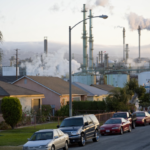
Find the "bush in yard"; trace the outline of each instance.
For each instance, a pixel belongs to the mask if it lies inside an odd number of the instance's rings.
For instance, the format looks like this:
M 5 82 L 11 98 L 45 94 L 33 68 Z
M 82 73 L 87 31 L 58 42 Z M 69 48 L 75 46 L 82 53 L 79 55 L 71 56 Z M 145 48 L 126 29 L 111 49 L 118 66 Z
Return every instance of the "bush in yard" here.
M 18 98 L 10 97 L 4 97 L 2 100 L 1 108 L 3 116 L 3 119 L 4 117 L 6 123 L 9 124 L 12 128 L 13 130 L 14 128 L 14 126 L 21 120 L 22 114 L 22 107 Z
M 69 105 L 65 105 L 61 107 L 55 114 L 57 116 L 69 116 Z
M 10 128 L 10 126 L 4 121 L 3 120 L 0 124 L 0 130 L 6 130 Z
M 42 115 L 46 117 L 47 117 L 52 113 L 52 109 L 50 105 L 42 105 Z

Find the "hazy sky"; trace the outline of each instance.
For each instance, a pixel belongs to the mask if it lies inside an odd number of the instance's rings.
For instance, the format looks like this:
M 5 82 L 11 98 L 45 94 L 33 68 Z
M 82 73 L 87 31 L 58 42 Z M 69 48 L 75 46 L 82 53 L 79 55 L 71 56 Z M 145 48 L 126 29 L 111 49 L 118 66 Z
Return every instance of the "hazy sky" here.
M 122 37 L 122 28 L 120 27 L 125 27 L 126 31 L 126 43 L 128 43 L 130 47 L 134 47 L 138 46 L 138 33 L 136 27 L 140 24 L 144 28 L 141 33 L 141 45 L 143 46 L 143 51 L 148 53 L 150 46 L 150 9 L 149 11 L 150 4 L 150 0 L 0 0 L 0 29 L 4 36 L 4 40 L 3 45 L 8 46 L 4 43 L 11 42 L 40 42 L 44 40 L 44 36 L 48 36 L 48 42 L 68 45 L 68 27 L 74 25 L 78 22 L 83 19 L 83 15 L 81 11 L 83 7 L 83 4 L 87 4 L 87 7 L 93 9 L 93 13 L 95 16 L 104 14 L 109 16 L 108 19 L 99 19 L 97 18 L 93 19 L 93 27 L 94 45 L 102 45 L 106 47 L 110 47 L 110 51 L 112 46 L 121 46 L 123 42 Z M 82 47 L 82 23 L 72 30 L 72 45 L 77 44 Z M 87 31 L 89 34 L 89 24 L 87 20 Z M 14 48 L 9 45 L 9 49 L 14 49 Z M 89 12 L 87 12 L 88 17 Z M 118 52 L 113 49 L 113 51 Z M 98 49 L 101 50 L 101 47 Z M 119 50 L 122 51 L 122 49 Z

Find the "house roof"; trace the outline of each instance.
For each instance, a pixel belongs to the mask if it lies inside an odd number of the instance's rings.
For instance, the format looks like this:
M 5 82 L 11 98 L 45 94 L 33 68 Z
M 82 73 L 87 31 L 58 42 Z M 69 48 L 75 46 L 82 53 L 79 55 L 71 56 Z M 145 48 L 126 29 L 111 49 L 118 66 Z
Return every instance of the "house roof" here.
M 15 81 L 16 81 L 16 76 L 0 76 L 0 81 L 7 82 L 7 83 L 11 83 Z M 18 76 L 18 78 L 21 78 L 23 76 Z
M 43 95 L 43 94 L 30 90 L 25 88 L 14 85 L 4 82 L 0 81 L 0 96 L 4 96 L 19 95 Z
M 79 88 L 87 92 L 89 94 L 86 96 L 94 96 L 107 95 L 108 93 L 108 91 L 102 90 L 95 87 L 94 87 L 87 85 L 77 82 L 73 82 L 73 86 L 74 85 Z
M 112 89 L 116 88 L 110 85 L 101 85 L 93 84 L 90 86 L 95 87 L 102 90 L 109 91 L 114 90 Z
M 25 77 L 32 80 L 33 81 L 41 85 L 42 86 L 43 86 L 56 93 L 56 94 L 63 95 L 68 95 L 69 93 L 69 82 L 65 81 L 62 79 L 58 77 L 54 77 L 40 76 L 23 76 Z M 79 88 L 73 85 L 72 86 L 72 94 L 85 95 L 87 95 L 87 91 L 86 93 L 84 90 L 82 90 Z M 19 80 L 22 79 L 21 77 Z M 17 79 L 16 83 L 18 81 Z

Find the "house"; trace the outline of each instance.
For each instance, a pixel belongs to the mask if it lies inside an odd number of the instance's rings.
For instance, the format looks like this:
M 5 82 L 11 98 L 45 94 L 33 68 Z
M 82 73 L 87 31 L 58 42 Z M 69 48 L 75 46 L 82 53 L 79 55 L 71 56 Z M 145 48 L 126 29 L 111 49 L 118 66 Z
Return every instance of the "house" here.
M 107 91 L 109 92 L 115 88 L 116 87 L 114 87 L 110 85 L 104 85 L 96 84 L 92 84 L 91 86 L 102 90 Z
M 101 101 L 105 99 L 105 97 L 110 93 L 108 91 L 96 88 L 97 87 L 94 87 L 84 84 L 77 82 L 73 82 L 73 86 L 74 85 L 79 88 L 83 90 L 88 93 L 87 96 L 87 100 L 90 101 Z
M 27 89 L 22 87 L 16 86 L 18 85 L 14 85 L 4 82 L 0 81 L 0 123 L 3 119 L 2 120 L 2 115 L 1 108 L 2 98 L 7 96 L 8 97 L 15 97 L 19 99 L 22 106 L 23 111 L 25 109 L 31 111 L 29 110 L 34 109 L 35 111 L 39 109 L 40 107 L 41 109 L 42 102 L 42 98 L 44 98 L 44 94 L 39 93 L 41 92 L 36 92 L 32 90 Z
M 36 76 L 24 76 L 11 84 L 15 85 L 39 92 L 44 94 L 45 96 L 45 97 L 42 102 L 44 103 L 42 104 L 48 104 L 50 105 L 57 110 L 58 108 L 59 110 L 61 106 L 66 105 L 69 101 L 69 82 L 63 80 L 63 79 L 56 77 L 37 76 Z M 72 100 L 79 100 L 77 101 L 85 100 L 86 98 L 87 93 L 79 88 L 73 85 L 72 86 Z
M 7 82 L 7 83 L 11 83 L 15 81 L 16 81 L 16 76 L 0 76 L 0 81 Z M 18 76 L 18 79 L 22 77 L 23 76 Z

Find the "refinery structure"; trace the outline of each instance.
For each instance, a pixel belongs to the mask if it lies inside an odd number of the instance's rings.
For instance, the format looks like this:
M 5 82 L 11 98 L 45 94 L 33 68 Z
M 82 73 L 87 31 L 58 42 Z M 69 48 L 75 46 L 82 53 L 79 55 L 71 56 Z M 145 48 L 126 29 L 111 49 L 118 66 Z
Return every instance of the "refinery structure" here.
M 94 84 L 106 84 L 111 85 L 115 87 L 123 87 L 125 83 L 129 81 L 131 78 L 135 78 L 139 80 L 139 84 L 142 85 L 147 83 L 150 81 L 149 77 L 150 65 L 150 59 L 140 57 L 142 52 L 140 43 L 141 35 L 141 30 L 140 25 L 137 30 L 137 31 L 139 38 L 137 42 L 137 58 L 131 61 L 129 53 L 130 51 L 129 44 L 125 42 L 126 36 L 126 31 L 123 27 L 121 33 L 122 31 L 123 36 L 122 37 L 123 41 L 122 58 L 118 61 L 113 60 L 115 61 L 110 60 L 109 54 L 104 52 L 105 51 L 99 51 L 96 58 L 95 59 L 93 54 L 94 48 L 94 37 L 92 31 L 93 26 L 92 21 L 93 17 L 92 10 L 88 10 L 89 14 L 87 16 L 87 11 L 86 6 L 84 3 L 82 11 L 83 15 L 83 31 L 82 35 L 83 45 L 83 62 L 78 69 L 81 70 L 72 74 L 72 82 L 78 82 L 89 85 Z M 22 67 L 21 64 L 25 62 L 31 63 L 33 60 L 30 58 L 26 58 L 28 59 L 18 61 L 13 55 L 10 59 L 10 66 L 4 67 L 0 67 L 0 75 L 15 75 L 16 71 L 17 70 L 18 71 L 18 75 L 33 75 L 29 73 L 26 67 Z M 44 56 L 48 56 L 48 44 L 47 37 L 44 37 L 44 53 L 40 56 L 40 60 L 36 60 L 42 62 L 42 64 L 39 68 L 43 69 L 45 68 L 44 60 Z M 89 31 L 87 33 L 87 21 L 89 25 L 88 27 Z M 145 80 L 142 79 L 142 76 L 144 76 Z M 85 20 L 88 16 L 89 20 Z M 37 76 L 41 74 L 36 74 Z M 18 66 L 16 70 L 15 68 Z M 93 61 L 96 60 L 96 62 Z

